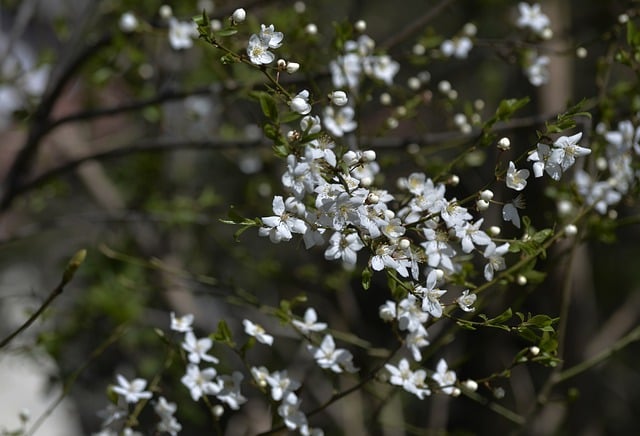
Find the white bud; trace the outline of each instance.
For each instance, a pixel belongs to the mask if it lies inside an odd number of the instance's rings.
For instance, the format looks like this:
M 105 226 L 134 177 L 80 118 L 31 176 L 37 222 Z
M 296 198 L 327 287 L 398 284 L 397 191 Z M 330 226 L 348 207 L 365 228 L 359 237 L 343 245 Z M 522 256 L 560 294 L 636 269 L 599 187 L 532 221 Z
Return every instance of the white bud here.
M 364 186 L 365 187 L 371 186 L 373 183 L 373 178 L 369 176 L 366 176 L 361 179 L 360 180 L 360 185 Z
M 537 356 L 540 352 L 541 351 L 539 347 L 535 346 L 531 346 L 529 349 L 529 351 L 533 356 Z
M 407 108 L 404 106 L 398 106 L 395 111 L 396 115 L 399 117 L 406 117 L 407 113 Z
M 447 92 L 447 97 L 451 100 L 455 100 L 458 98 L 458 94 L 457 90 L 453 89 L 452 89 Z
M 378 195 L 372 192 L 370 192 L 367 196 L 367 203 L 370 204 L 377 204 L 379 201 L 380 200 Z
M 480 99 L 476 99 L 473 103 L 474 107 L 477 111 L 480 111 L 484 109 L 485 105 L 485 104 L 484 100 Z
M 553 32 L 551 28 L 545 28 L 542 32 L 541 37 L 545 40 L 550 40 L 553 36 Z
M 462 385 L 468 390 L 473 392 L 477 391 L 478 387 L 478 383 L 476 381 L 469 379 L 463 382 L 462 381 Z
M 215 32 L 221 30 L 223 26 L 221 21 L 217 19 L 212 19 L 210 22 L 210 26 L 211 30 Z
M 519 285 L 522 286 L 526 285 L 528 281 L 526 277 L 524 275 L 520 274 L 519 273 L 516 280 Z
M 510 149 L 510 140 L 506 137 L 502 137 L 498 142 L 497 147 L 502 150 L 505 151 Z
M 302 1 L 296 1 L 293 6 L 295 12 L 299 14 L 301 14 L 305 12 L 306 10 L 306 4 Z
M 362 152 L 362 157 L 365 162 L 370 162 L 375 161 L 376 157 L 376 152 L 373 150 L 366 150 Z
M 391 104 L 392 100 L 391 95 L 385 92 L 381 94 L 379 98 L 382 105 L 387 106 Z
M 347 104 L 348 103 L 348 99 L 347 94 L 343 91 L 341 91 L 337 90 L 339 91 L 334 91 L 328 96 L 332 103 L 336 105 L 337 106 L 343 106 Z
M 476 207 L 478 211 L 484 211 L 484 210 L 488 209 L 489 205 L 490 205 L 489 201 L 482 199 L 480 199 L 476 201 Z
M 298 131 L 294 130 L 291 130 L 287 132 L 286 136 L 289 142 L 293 142 L 298 140 L 300 138 L 300 134 Z
M 219 405 L 215 405 L 212 410 L 215 417 L 220 418 L 224 413 L 224 407 L 218 404 Z
M 438 87 L 439 91 L 446 94 L 447 93 L 451 90 L 451 85 L 449 81 L 444 80 L 438 83 Z
M 453 186 L 457 186 L 458 185 L 460 181 L 459 176 L 458 176 L 454 174 L 453 176 L 452 174 L 449 180 L 451 185 Z
M 467 36 L 472 37 L 476 35 L 477 33 L 477 27 L 475 24 L 471 23 L 466 23 L 463 28 L 463 33 Z
M 444 274 L 443 270 L 439 269 L 435 269 L 436 273 L 436 276 L 438 280 L 442 280 L 443 276 L 444 278 Z
M 383 214 L 385 218 L 385 219 L 390 220 L 394 218 L 395 217 L 395 213 L 392 210 L 388 209 L 384 211 Z
M 559 215 L 564 216 L 568 216 L 573 210 L 573 205 L 570 201 L 566 200 L 560 200 L 557 205 L 557 207 Z
M 628 22 L 629 20 L 629 16 L 625 13 L 618 15 L 618 22 L 622 24 L 624 24 Z
M 233 22 L 236 23 L 240 23 L 246 20 L 246 11 L 242 8 L 237 8 L 233 13 L 231 17 Z
M 479 195 L 481 199 L 488 201 L 492 200 L 494 196 L 494 194 L 491 190 L 487 189 L 480 192 Z
M 417 56 L 421 56 L 425 54 L 426 53 L 426 49 L 424 46 L 424 45 L 418 43 L 414 45 L 412 49 L 413 54 Z
M 574 236 L 576 235 L 578 230 L 575 224 L 567 224 L 569 225 L 565 226 L 565 234 L 568 236 Z
M 596 160 L 596 168 L 597 166 L 598 170 L 603 171 L 607 169 L 608 167 L 608 162 L 606 158 L 602 156 L 599 156 Z
M 309 35 L 315 35 L 318 33 L 318 29 L 316 25 L 312 23 L 309 23 L 305 28 L 305 32 Z
M 576 56 L 581 59 L 583 59 L 587 57 L 588 53 L 587 49 L 584 47 L 578 47 L 576 50 Z
M 452 398 L 453 397 L 457 397 L 460 396 L 461 392 L 460 388 L 454 387 L 451 393 Z
M 162 19 L 167 20 L 173 16 L 173 14 L 171 6 L 165 4 L 161 6 L 159 10 L 159 14 Z
M 352 150 L 348 150 L 343 156 L 343 161 L 349 166 L 354 164 L 359 161 L 359 156 Z
M 283 59 L 278 59 L 276 64 L 278 69 L 279 70 L 281 71 L 285 69 L 287 64 L 287 62 Z
M 498 226 L 492 226 L 489 228 L 489 232 L 492 236 L 496 236 L 500 235 L 501 231 L 501 228 Z
M 366 30 L 367 26 L 366 22 L 363 20 L 358 20 L 354 25 L 354 27 L 357 31 L 362 33 L 363 32 Z
M 417 74 L 418 79 L 424 84 L 429 83 L 431 79 L 431 75 L 429 71 L 423 70 L 425 71 L 422 71 Z
M 119 26 L 122 31 L 128 33 L 132 32 L 136 30 L 138 26 L 138 21 L 136 17 L 133 13 L 129 12 L 124 12 L 120 18 L 119 22 Z
M 390 117 L 386 119 L 386 124 L 389 129 L 393 129 L 397 128 L 399 124 L 398 120 L 394 117 Z
M 410 240 L 406 238 L 401 238 L 398 244 L 398 247 L 403 250 L 410 248 L 411 244 Z
M 415 91 L 416 90 L 420 89 L 420 88 L 422 85 L 421 81 L 416 77 L 411 77 L 407 80 L 407 84 L 410 89 Z
M 287 73 L 292 74 L 298 71 L 300 67 L 300 64 L 295 62 L 287 62 L 286 69 Z
M 458 113 L 454 115 L 453 120 L 454 124 L 459 127 L 467 123 L 467 118 L 465 114 L 461 113 Z
M 414 155 L 420 152 L 420 145 L 416 143 L 411 143 L 407 145 L 407 152 L 410 154 Z
M 617 219 L 618 215 L 618 212 L 614 209 L 612 209 L 608 211 L 607 214 L 608 217 L 613 220 Z

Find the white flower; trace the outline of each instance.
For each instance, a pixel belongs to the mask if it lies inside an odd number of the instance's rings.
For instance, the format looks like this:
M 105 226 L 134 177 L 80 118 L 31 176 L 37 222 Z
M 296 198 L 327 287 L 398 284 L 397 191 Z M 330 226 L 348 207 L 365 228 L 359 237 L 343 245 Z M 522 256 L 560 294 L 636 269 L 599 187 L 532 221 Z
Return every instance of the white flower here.
M 517 20 L 516 25 L 521 28 L 529 28 L 538 35 L 542 35 L 545 30 L 550 27 L 550 20 L 541 10 L 540 4 L 536 4 L 530 5 L 524 2 L 518 4 L 520 15 Z
M 275 55 L 269 51 L 269 42 L 262 39 L 256 34 L 252 34 L 249 40 L 247 48 L 247 54 L 251 63 L 258 65 L 269 64 L 275 60 Z
M 182 427 L 175 417 L 173 416 L 177 409 L 176 403 L 169 403 L 164 397 L 160 397 L 158 401 L 154 406 L 154 409 L 157 415 L 161 418 L 161 422 L 158 423 L 157 428 L 158 432 L 164 432 L 168 433 L 172 436 L 176 436 L 181 431 Z
M 449 57 L 454 57 L 459 59 L 463 59 L 467 57 L 469 51 L 472 49 L 473 45 L 471 41 L 468 37 L 464 36 L 463 37 L 455 38 L 452 40 L 446 40 L 441 44 L 440 49 L 444 56 Z
M 488 245 L 491 241 L 488 235 L 483 231 L 479 229 L 483 222 L 482 218 L 474 224 L 467 222 L 462 226 L 456 227 L 456 235 L 461 241 L 462 248 L 465 253 L 469 253 L 474 250 L 475 245 Z
M 172 48 L 176 50 L 186 49 L 192 47 L 193 43 L 193 38 L 197 38 L 198 32 L 196 23 L 192 21 L 180 21 L 172 17 L 169 21 L 169 41 Z
M 301 386 L 300 382 L 297 381 L 290 378 L 286 370 L 282 371 L 276 371 L 266 377 L 266 381 L 271 388 L 271 396 L 273 400 L 278 401 L 286 397 L 289 392 L 293 392 Z
M 363 64 L 363 68 L 366 74 L 376 79 L 382 80 L 388 85 L 392 85 L 394 77 L 399 70 L 400 66 L 397 62 L 387 55 L 382 55 L 380 56 L 369 56 L 364 59 Z
M 522 209 L 526 206 L 522 194 L 518 194 L 511 202 L 504 204 L 502 211 L 503 219 L 504 221 L 511 222 L 518 228 L 520 228 L 520 218 L 517 209 Z
M 438 318 L 442 316 L 443 310 L 442 305 L 438 299 L 448 291 L 436 288 L 438 277 L 438 270 L 433 270 L 427 275 L 426 286 L 425 288 L 420 286 L 416 287 L 416 290 L 423 295 L 422 310 L 432 315 L 433 317 Z
M 304 317 L 304 321 L 294 320 L 292 322 L 293 325 L 304 334 L 307 334 L 313 331 L 317 332 L 325 330 L 328 324 L 324 323 L 317 322 L 317 315 L 315 309 L 310 307 L 305 312 Z
M 461 296 L 456 299 L 458 305 L 463 311 L 467 312 L 471 312 L 475 310 L 475 308 L 471 307 L 475 302 L 477 298 L 477 294 L 470 294 L 468 289 L 461 294 Z
M 218 377 L 218 381 L 221 386 L 221 390 L 215 394 L 217 399 L 227 404 L 232 410 L 238 410 L 240 406 L 248 400 L 241 394 L 240 387 L 241 383 L 244 377 L 242 373 L 238 371 L 234 371 L 231 375 L 223 375 Z
M 455 371 L 448 370 L 447 362 L 443 359 L 440 359 L 438 363 L 436 373 L 432 374 L 432 379 L 437 382 L 442 389 L 443 393 L 450 395 L 454 392 L 456 380 L 457 380 Z
M 186 386 L 190 391 L 193 400 L 197 401 L 204 395 L 216 395 L 222 388 L 222 383 L 217 381 L 215 382 L 211 381 L 216 377 L 217 373 L 215 369 L 211 367 L 202 370 L 196 365 L 190 363 L 187 367 L 187 372 L 181 379 L 182 384 Z
M 213 341 L 208 337 L 197 339 L 193 333 L 194 332 L 186 332 L 185 339 L 181 347 L 189 353 L 188 358 L 191 363 L 198 364 L 201 360 L 214 363 L 218 363 L 218 359 L 205 353 L 212 347 Z
M 576 158 L 590 154 L 592 150 L 577 145 L 577 142 L 582 138 L 582 132 L 568 137 L 566 136 L 561 136 L 554 142 L 549 161 L 559 165 L 565 171 L 574 164 Z
M 263 327 L 258 324 L 256 324 L 251 321 L 247 319 L 244 319 L 243 322 L 245 332 L 247 335 L 255 337 L 258 341 L 269 346 L 272 345 L 274 339 L 272 335 L 267 334 Z
M 262 217 L 262 222 L 264 226 L 259 229 L 259 235 L 264 236 L 268 235 L 272 242 L 277 243 L 283 240 L 288 242 L 292 237 L 292 233 L 297 233 L 304 234 L 307 229 L 305 222 L 287 212 L 286 213 L 284 199 L 280 196 L 275 196 L 272 202 L 273 212 L 277 215 L 268 217 Z
M 514 163 L 510 160 L 506 176 L 506 186 L 517 191 L 522 191 L 526 186 L 527 182 L 526 180 L 529 176 L 529 171 L 525 169 L 517 170 Z
M 289 102 L 289 106 L 291 110 L 300 114 L 305 115 L 311 112 L 311 106 L 309 102 L 308 103 L 309 97 L 309 90 L 304 90 L 299 93 Z
M 326 129 L 332 134 L 337 137 L 341 137 L 346 133 L 354 131 L 357 127 L 357 122 L 354 120 L 355 112 L 351 106 L 343 107 L 336 111 L 333 107 L 327 106 L 324 110 L 323 123 Z
M 537 87 L 547 83 L 549 80 L 549 74 L 548 65 L 550 62 L 550 58 L 545 55 L 538 55 L 538 53 L 534 51 L 528 51 L 524 61 L 524 71 L 531 84 Z
M 307 347 L 312 354 L 317 363 L 321 368 L 330 369 L 334 372 L 339 373 L 344 371 L 351 372 L 356 372 L 357 370 L 353 365 L 352 360 L 353 356 L 348 350 L 336 348 L 333 336 L 326 334 L 319 348 L 309 344 Z
M 282 417 L 286 426 L 289 430 L 293 430 L 307 426 L 307 419 L 303 412 L 299 411 L 299 407 L 301 402 L 293 392 L 289 392 L 278 408 L 278 415 Z
M 192 331 L 192 325 L 194 318 L 194 314 L 187 314 L 181 317 L 176 317 L 174 312 L 170 312 L 171 322 L 171 330 L 179 332 L 188 332 Z
M 497 271 L 503 270 L 507 267 L 503 257 L 509 250 L 509 243 L 507 242 L 499 246 L 492 242 L 485 248 L 484 256 L 489 262 L 485 265 L 484 272 L 485 279 L 488 281 L 492 280 L 494 276 L 494 272 Z
M 426 374 L 424 370 L 418 370 L 414 372 L 410 369 L 408 359 L 402 358 L 397 367 L 391 364 L 385 364 L 385 367 L 390 374 L 389 382 L 394 385 L 401 386 L 404 390 L 417 396 L 421 399 L 423 399 L 425 395 L 430 395 L 430 391 L 427 387 L 425 382 Z
M 353 232 L 348 233 L 334 232 L 330 238 L 329 242 L 329 246 L 325 251 L 324 255 L 327 260 L 334 260 L 341 259 L 345 265 L 352 266 L 356 264 L 357 260 L 357 251 L 365 247 L 357 233 Z
M 282 44 L 284 36 L 282 32 L 276 32 L 273 24 L 266 26 L 263 23 L 261 26 L 261 31 L 259 37 L 267 44 L 269 48 L 274 49 L 279 48 Z
M 113 386 L 112 390 L 124 398 L 129 403 L 136 403 L 142 399 L 148 399 L 152 397 L 152 392 L 144 390 L 147 384 L 146 380 L 139 378 L 137 378 L 130 382 L 120 374 L 117 375 L 118 386 Z

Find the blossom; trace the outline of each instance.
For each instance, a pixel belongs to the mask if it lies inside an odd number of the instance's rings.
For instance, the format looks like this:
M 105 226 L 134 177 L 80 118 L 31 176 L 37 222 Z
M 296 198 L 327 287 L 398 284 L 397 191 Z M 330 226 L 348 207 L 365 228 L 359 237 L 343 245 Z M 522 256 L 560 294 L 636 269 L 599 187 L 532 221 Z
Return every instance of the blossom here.
M 328 106 L 324 109 L 323 118 L 323 123 L 325 128 L 332 134 L 337 137 L 341 137 L 346 133 L 354 131 L 357 127 L 357 122 L 354 120 L 355 112 L 353 108 L 349 106 L 343 107 L 336 111 L 333 107 Z
M 253 322 L 247 319 L 244 319 L 243 322 L 245 332 L 247 335 L 255 337 L 257 341 L 267 345 L 272 345 L 274 337 L 268 334 L 267 334 L 263 327 L 258 324 L 253 323 Z
M 366 74 L 376 79 L 382 80 L 384 82 L 388 85 L 392 85 L 394 77 L 399 70 L 400 65 L 389 56 L 387 55 L 383 55 L 379 56 L 369 56 L 364 59 L 363 64 L 363 69 Z
M 463 311 L 467 312 L 471 312 L 475 310 L 475 308 L 471 307 L 475 302 L 477 298 L 477 294 L 470 294 L 468 289 L 463 291 L 460 297 L 457 298 L 456 301 L 458 305 Z
M 484 272 L 485 279 L 488 281 L 492 280 L 494 276 L 494 272 L 497 271 L 503 270 L 507 267 L 503 257 L 508 251 L 510 243 L 506 242 L 499 246 L 492 242 L 485 248 L 484 256 L 489 262 L 485 265 Z
M 550 58 L 545 55 L 538 55 L 538 53 L 534 51 L 528 51 L 524 61 L 524 72 L 531 84 L 537 87 L 547 83 L 549 79 L 549 73 L 548 66 L 550 62 Z
M 168 433 L 172 436 L 176 436 L 181 431 L 182 427 L 175 417 L 173 416 L 177 409 L 176 404 L 168 402 L 164 397 L 160 397 L 154 406 L 154 409 L 157 415 L 161 418 L 161 422 L 158 423 L 157 428 L 158 432 L 164 432 Z
M 527 179 L 530 173 L 527 169 L 516 170 L 515 164 L 510 160 L 506 176 L 506 186 L 517 191 L 521 191 L 525 188 L 527 183 L 526 179 Z
M 171 322 L 171 330 L 179 332 L 188 332 L 192 331 L 192 325 L 194 318 L 194 314 L 187 314 L 181 317 L 176 317 L 174 312 L 170 312 Z
M 136 30 L 139 24 L 137 19 L 135 15 L 131 12 L 126 12 L 121 15 L 119 22 L 119 26 L 122 31 L 127 33 L 132 32 Z
M 305 312 L 304 317 L 304 321 L 294 320 L 292 322 L 293 325 L 304 334 L 307 334 L 313 331 L 317 332 L 325 330 L 328 324 L 324 323 L 317 322 L 317 315 L 315 309 L 310 307 Z
M 389 382 L 394 385 L 401 386 L 406 391 L 418 396 L 418 398 L 423 399 L 425 395 L 430 395 L 430 391 L 427 387 L 425 382 L 426 374 L 424 370 L 418 370 L 414 372 L 410 368 L 408 360 L 404 358 L 399 362 L 397 367 L 391 364 L 385 364 L 385 367 L 390 374 Z
M 221 387 L 220 391 L 215 394 L 217 399 L 227 404 L 232 410 L 238 410 L 240 406 L 248 400 L 241 394 L 240 385 L 244 377 L 242 373 L 238 371 L 234 371 L 231 375 L 222 375 L 218 377 L 218 382 L 220 383 Z
M 265 42 L 269 48 L 274 49 L 279 48 L 282 44 L 284 36 L 282 32 L 276 32 L 273 24 L 266 26 L 262 23 L 261 30 L 259 36 L 261 40 Z
M 470 38 L 463 36 L 462 37 L 451 39 L 453 40 L 446 40 L 441 44 L 440 49 L 442 53 L 445 57 L 454 57 L 459 59 L 463 59 L 467 57 L 469 51 L 472 49 L 473 45 Z
M 218 363 L 218 359 L 205 353 L 212 347 L 213 341 L 208 337 L 197 339 L 193 333 L 194 332 L 187 332 L 181 347 L 189 353 L 188 358 L 191 363 L 198 364 L 201 360 L 214 363 Z
M 256 34 L 252 34 L 249 40 L 247 48 L 247 54 L 251 63 L 258 65 L 269 64 L 275 60 L 275 55 L 269 51 L 269 41 L 265 41 Z
M 278 415 L 282 417 L 286 426 L 289 430 L 293 430 L 307 426 L 307 418 L 299 409 L 301 401 L 293 392 L 289 392 L 278 408 Z
M 432 374 L 432 379 L 437 382 L 442 389 L 443 393 L 450 395 L 454 393 L 456 380 L 457 380 L 455 372 L 448 369 L 448 365 L 444 359 L 440 359 L 438 363 L 436 373 Z
M 415 289 L 423 295 L 422 309 L 437 318 L 441 317 L 443 312 L 442 305 L 438 299 L 448 291 L 436 288 L 438 276 L 437 270 L 433 270 L 427 275 L 426 286 L 425 288 L 419 286 Z
M 357 233 L 353 232 L 346 233 L 334 232 L 329 240 L 329 246 L 324 252 L 325 259 L 332 260 L 341 259 L 344 264 L 348 266 L 352 266 L 356 264 L 357 260 L 357 251 L 365 247 Z
M 330 369 L 334 372 L 339 373 L 344 371 L 351 372 L 356 372 L 357 370 L 353 365 L 352 360 L 353 356 L 348 350 L 344 349 L 336 348 L 334 340 L 332 336 L 328 334 L 323 338 L 319 348 L 309 344 L 307 347 L 312 354 L 317 363 L 321 368 Z
M 550 19 L 543 13 L 542 13 L 540 4 L 536 4 L 530 5 L 524 2 L 520 2 L 518 5 L 519 12 L 520 14 L 517 20 L 516 25 L 521 28 L 529 28 L 538 35 L 542 35 L 545 30 L 550 27 Z
M 296 95 L 289 103 L 289 106 L 291 110 L 300 114 L 305 115 L 311 112 L 311 106 L 309 102 L 308 103 L 309 97 L 309 90 L 303 90 Z
M 271 388 L 271 396 L 273 400 L 278 401 L 287 396 L 288 392 L 293 392 L 301 386 L 300 382 L 290 378 L 286 370 L 282 371 L 276 371 L 266 377 L 266 381 Z
M 551 178 L 555 180 L 559 180 L 562 173 L 561 167 L 556 163 L 549 160 L 551 153 L 551 147 L 543 143 L 538 143 L 535 151 L 531 152 L 527 159 L 529 161 L 534 161 L 533 166 L 534 176 L 537 178 L 542 177 L 544 171 L 546 171 Z
M 474 224 L 467 222 L 462 226 L 456 227 L 456 235 L 461 241 L 463 252 L 469 253 L 474 250 L 474 245 L 488 245 L 491 241 L 488 235 L 483 231 L 479 229 L 482 224 L 484 219 L 480 219 Z
M 575 158 L 587 155 L 591 153 L 590 149 L 577 145 L 577 142 L 582 138 L 582 131 L 572 136 L 561 136 L 554 142 L 549 161 L 559 165 L 564 172 L 575 163 Z
M 211 367 L 202 370 L 196 365 L 190 363 L 187 367 L 187 372 L 181 379 L 182 384 L 186 386 L 190 391 L 191 396 L 194 401 L 198 401 L 203 395 L 216 395 L 222 388 L 222 384 L 218 381 L 214 382 L 213 379 L 216 377 L 217 373 L 215 369 Z
M 144 390 L 147 384 L 146 380 L 139 378 L 137 378 L 130 382 L 120 374 L 117 375 L 118 386 L 113 386 L 112 390 L 124 398 L 129 403 L 136 403 L 142 399 L 148 399 L 152 397 L 152 392 Z
M 526 206 L 522 194 L 518 194 L 511 202 L 504 204 L 502 211 L 504 221 L 509 221 L 513 223 L 517 228 L 520 228 L 520 218 L 517 209 L 522 209 Z
M 192 47 L 194 38 L 198 37 L 198 32 L 196 23 L 192 21 L 180 21 L 172 17 L 169 21 L 169 33 L 168 35 L 170 44 L 173 49 L 178 50 L 186 49 Z
M 284 199 L 280 196 L 274 196 L 272 203 L 273 212 L 277 215 L 262 218 L 262 222 L 264 226 L 259 229 L 259 235 L 264 236 L 269 235 L 270 240 L 276 244 L 283 240 L 288 242 L 292 237 L 292 233 L 296 233 L 305 234 L 307 227 L 305 222 L 287 212 L 286 213 Z

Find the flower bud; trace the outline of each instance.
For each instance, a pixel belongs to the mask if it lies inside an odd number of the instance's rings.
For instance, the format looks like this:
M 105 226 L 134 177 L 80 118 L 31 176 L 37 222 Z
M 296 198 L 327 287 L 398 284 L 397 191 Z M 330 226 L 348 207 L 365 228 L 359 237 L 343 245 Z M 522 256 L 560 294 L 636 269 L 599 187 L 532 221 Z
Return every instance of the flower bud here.
M 120 18 L 119 22 L 119 26 L 122 31 L 126 33 L 132 32 L 136 30 L 138 26 L 138 21 L 134 14 L 130 12 L 124 12 Z
M 521 275 L 518 275 L 516 280 L 519 285 L 522 286 L 526 285 L 528 280 L 527 279 L 524 275 L 520 274 Z
M 345 163 L 349 166 L 355 164 L 359 159 L 358 155 L 353 150 L 349 150 L 343 155 L 343 159 Z
M 449 181 L 452 186 L 456 186 L 458 185 L 460 181 L 459 176 L 458 176 L 454 174 L 453 176 L 452 174 Z
M 373 150 L 366 150 L 362 152 L 362 157 L 365 162 L 370 162 L 375 161 L 376 157 L 376 152 Z
M 451 86 L 450 82 L 444 80 L 438 83 L 438 90 L 443 93 L 445 94 L 449 92 L 451 90 Z
M 347 94 L 343 91 L 341 91 L 337 90 L 339 91 L 334 91 L 328 95 L 331 102 L 337 106 L 343 106 L 347 104 L 348 103 L 348 99 Z
M 487 200 L 482 199 L 478 199 L 476 203 L 476 207 L 478 211 L 482 211 L 487 210 L 490 204 Z
M 312 23 L 309 23 L 305 28 L 305 32 L 309 35 L 316 35 L 318 31 L 318 29 L 316 25 Z
M 478 383 L 470 378 L 462 383 L 463 386 L 470 391 L 475 392 L 478 388 Z
M 501 228 L 497 226 L 491 226 L 489 229 L 489 233 L 493 236 L 498 236 L 501 232 Z
M 276 65 L 277 65 L 277 69 L 281 71 L 285 69 L 287 64 L 287 62 L 283 59 L 278 59 Z
M 574 236 L 576 235 L 578 230 L 575 224 L 567 224 L 569 225 L 565 226 L 565 234 L 568 236 Z
M 300 67 L 300 64 L 295 62 L 287 62 L 286 69 L 286 71 L 290 74 L 292 74 L 298 71 Z
M 237 24 L 242 22 L 245 21 L 246 17 L 246 11 L 242 8 L 237 8 L 233 13 L 231 17 L 233 22 Z
M 491 190 L 487 189 L 480 192 L 480 198 L 484 200 L 489 201 L 493 198 L 494 194 Z
M 173 14 L 171 6 L 165 4 L 161 6 L 159 10 L 159 14 L 162 19 L 167 20 L 173 16 Z
M 529 348 L 529 352 L 534 356 L 537 356 L 540 352 L 540 348 L 536 346 L 532 346 Z
M 505 151 L 510 149 L 510 140 L 506 137 L 502 137 L 498 142 L 497 147 L 502 150 Z
M 410 240 L 406 238 L 401 238 L 398 244 L 398 246 L 399 248 L 405 250 L 409 248 L 410 248 L 411 244 Z
M 365 21 L 363 20 L 359 20 L 354 24 L 354 28 L 359 32 L 364 32 L 366 29 L 367 25 Z
M 215 417 L 220 418 L 224 413 L 224 407 L 218 404 L 219 405 L 215 405 L 212 410 Z

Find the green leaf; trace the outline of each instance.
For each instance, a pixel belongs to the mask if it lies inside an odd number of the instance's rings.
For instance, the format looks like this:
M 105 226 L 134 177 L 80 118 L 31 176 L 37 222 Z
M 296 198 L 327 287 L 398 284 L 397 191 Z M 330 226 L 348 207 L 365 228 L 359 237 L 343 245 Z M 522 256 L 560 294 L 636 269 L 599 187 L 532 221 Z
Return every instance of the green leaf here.
M 237 33 L 238 31 L 237 29 L 233 28 L 227 28 L 215 32 L 214 34 L 215 36 L 224 37 L 231 36 Z
M 530 102 L 530 97 L 525 97 L 521 99 L 507 99 L 501 101 L 496 112 L 496 117 L 498 121 L 503 121 L 509 119 L 513 114 L 515 112 L 523 107 Z
M 368 267 L 367 267 L 363 269 L 362 274 L 362 286 L 364 290 L 368 290 L 370 287 L 372 275 L 372 270 Z
M 506 321 L 510 320 L 512 318 L 513 314 L 511 308 L 509 308 L 506 310 L 501 314 L 496 317 L 493 318 L 486 321 L 487 324 L 496 325 L 502 324 Z
M 213 339 L 216 341 L 229 344 L 231 346 L 233 346 L 232 335 L 230 330 L 225 320 L 220 320 L 218 324 L 216 332 L 213 335 Z

